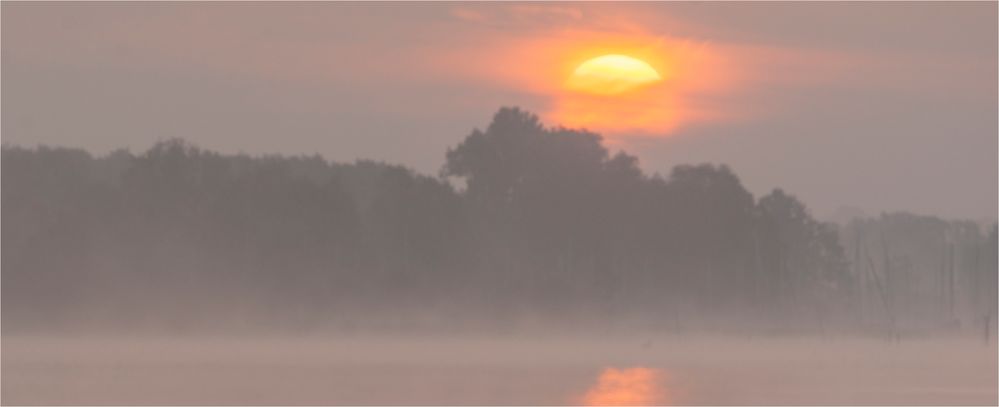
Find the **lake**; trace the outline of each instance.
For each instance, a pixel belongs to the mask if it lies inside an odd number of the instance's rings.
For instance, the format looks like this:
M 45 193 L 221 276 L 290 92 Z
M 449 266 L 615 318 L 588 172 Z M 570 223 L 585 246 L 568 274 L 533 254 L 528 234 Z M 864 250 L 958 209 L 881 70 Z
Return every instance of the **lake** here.
M 927 405 L 997 404 L 997 355 L 995 342 L 987 346 L 981 338 L 915 339 L 892 343 L 880 340 L 843 337 L 819 338 L 785 338 L 648 335 L 470 335 L 313 335 L 301 337 L 248 335 L 182 336 L 123 335 L 107 336 L 4 335 L 2 339 L 2 404 L 293 404 L 407 405 L 440 404 L 483 405 L 655 404 L 715 405 L 739 404 L 798 405 L 804 404 Z

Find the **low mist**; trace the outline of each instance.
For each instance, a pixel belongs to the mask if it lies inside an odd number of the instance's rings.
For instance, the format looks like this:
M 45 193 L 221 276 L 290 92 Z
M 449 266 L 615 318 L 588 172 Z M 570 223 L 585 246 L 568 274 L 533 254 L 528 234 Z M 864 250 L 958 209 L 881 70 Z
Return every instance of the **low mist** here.
M 696 404 L 996 404 L 996 225 L 898 212 L 834 223 L 818 221 L 793 193 L 779 189 L 758 198 L 746 190 L 733 170 L 723 165 L 677 165 L 668 175 L 644 173 L 633 155 L 608 150 L 597 133 L 544 126 L 531 112 L 503 107 L 484 130 L 475 130 L 446 153 L 446 165 L 434 176 L 380 162 L 335 163 L 318 156 L 227 155 L 205 150 L 179 139 L 167 140 L 140 154 L 122 149 L 100 157 L 71 148 L 4 146 L 2 160 L 3 404 L 562 404 L 611 405 Z

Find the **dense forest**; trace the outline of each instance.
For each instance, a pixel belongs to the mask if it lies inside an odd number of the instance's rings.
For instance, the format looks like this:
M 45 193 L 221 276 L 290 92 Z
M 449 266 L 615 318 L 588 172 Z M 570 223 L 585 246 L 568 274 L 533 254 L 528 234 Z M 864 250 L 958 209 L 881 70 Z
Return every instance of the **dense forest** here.
M 503 108 L 485 130 L 475 130 L 446 154 L 446 162 L 437 176 L 421 175 L 404 167 L 369 161 L 331 163 L 319 156 L 220 155 L 177 139 L 162 141 L 141 155 L 121 150 L 98 157 L 74 148 L 2 146 L 2 302 L 3 330 L 122 329 L 204 330 L 281 329 L 301 331 L 372 329 L 516 329 L 525 327 L 772 332 L 852 332 L 896 336 L 955 330 L 988 330 L 996 315 L 997 227 L 902 213 L 888 213 L 839 225 L 817 221 L 793 194 L 779 189 L 755 198 L 726 165 L 676 165 L 668 175 L 643 173 L 633 155 L 609 152 L 597 133 L 544 126 L 536 116 L 515 108 Z

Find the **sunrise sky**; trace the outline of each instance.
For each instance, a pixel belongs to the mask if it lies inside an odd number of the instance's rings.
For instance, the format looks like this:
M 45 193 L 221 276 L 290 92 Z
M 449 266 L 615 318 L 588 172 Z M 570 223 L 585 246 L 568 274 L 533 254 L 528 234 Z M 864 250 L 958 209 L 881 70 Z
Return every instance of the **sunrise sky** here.
M 993 3 L 620 3 L 248 4 L 136 3 L 96 4 L 2 4 L 3 142 L 83 147 L 98 154 L 122 146 L 140 152 L 162 138 L 183 137 L 206 149 L 251 153 L 317 153 L 339 162 L 368 157 L 406 165 L 436 175 L 447 147 L 455 145 L 475 127 L 483 127 L 500 106 L 519 106 L 539 114 L 547 124 L 589 128 L 605 134 L 608 146 L 638 155 L 645 170 L 667 173 L 676 163 L 728 163 L 757 196 L 779 186 L 799 196 L 820 217 L 830 217 L 842 207 L 855 207 L 872 216 L 886 209 L 977 219 L 995 217 L 997 205 L 997 109 L 997 4 Z M 572 78 L 583 62 L 607 54 L 627 55 L 649 65 L 660 78 L 623 91 L 587 91 L 591 77 Z

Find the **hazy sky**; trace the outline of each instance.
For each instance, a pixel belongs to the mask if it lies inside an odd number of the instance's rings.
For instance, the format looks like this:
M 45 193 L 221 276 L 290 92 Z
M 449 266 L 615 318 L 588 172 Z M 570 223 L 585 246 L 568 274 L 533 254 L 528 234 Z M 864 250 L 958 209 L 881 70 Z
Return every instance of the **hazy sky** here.
M 336 4 L 328 3 L 162 3 L 28 4 L 2 3 L 2 134 L 4 142 L 28 145 L 41 143 L 80 147 L 99 153 L 122 146 L 140 152 L 160 138 L 183 137 L 202 147 L 227 152 L 319 153 L 338 162 L 367 157 L 402 164 L 436 175 L 445 153 L 476 127 L 484 127 L 498 107 L 516 105 L 538 113 L 548 124 L 588 125 L 607 134 L 609 146 L 639 155 L 646 170 L 667 173 L 676 163 L 728 163 L 757 197 L 779 186 L 802 198 L 820 218 L 848 205 L 875 215 L 883 209 L 976 218 L 997 216 L 998 85 L 997 3 L 531 3 Z M 575 64 L 606 52 L 641 56 L 663 73 L 663 84 L 642 100 L 590 103 L 573 99 L 562 86 Z

